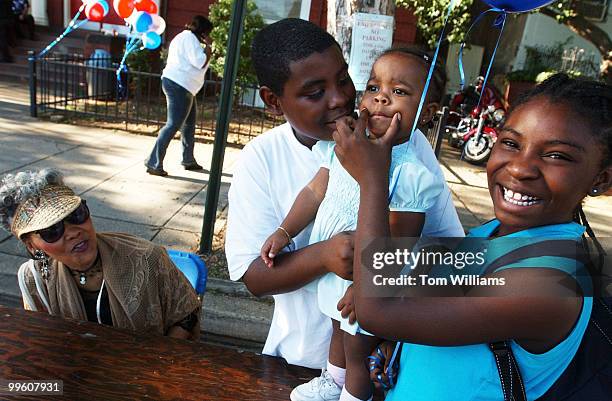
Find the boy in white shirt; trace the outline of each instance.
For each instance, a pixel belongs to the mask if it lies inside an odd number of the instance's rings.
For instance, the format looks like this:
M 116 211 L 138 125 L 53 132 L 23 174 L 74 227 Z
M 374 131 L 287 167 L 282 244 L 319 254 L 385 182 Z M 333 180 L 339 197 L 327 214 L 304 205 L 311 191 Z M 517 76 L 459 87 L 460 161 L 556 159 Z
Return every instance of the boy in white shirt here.
M 252 59 L 260 84 L 260 96 L 272 113 L 284 116 L 288 122 L 255 138 L 244 149 L 229 192 L 229 212 L 225 247 L 231 280 L 242 280 L 251 292 L 257 296 L 272 294 L 275 299 L 274 315 L 263 353 L 284 358 L 290 363 L 311 368 L 327 368 L 320 377 L 312 380 L 313 399 L 338 399 L 336 382 L 342 380 L 344 368 L 329 364 L 327 355 L 331 333 L 331 323 L 319 310 L 316 293 L 303 287 L 329 271 L 345 279 L 352 279 L 353 240 L 352 233 L 340 233 L 328 240 L 307 246 L 311 226 L 294 238 L 294 251 L 276 256 L 273 269 L 267 268 L 259 256 L 260 247 L 271 232 L 275 231 L 289 211 L 299 191 L 314 177 L 320 166 L 319 160 L 310 148 L 319 140 L 331 140 L 337 118 L 352 114 L 355 104 L 355 90 L 339 46 L 333 37 L 316 25 L 300 19 L 285 19 L 270 25 L 259 32 L 252 43 Z M 446 186 L 441 197 L 428 231 L 431 236 L 463 236 L 463 232 Z M 416 131 L 411 140 L 414 151 L 429 170 L 436 175 L 442 173 L 431 147 L 422 133 Z

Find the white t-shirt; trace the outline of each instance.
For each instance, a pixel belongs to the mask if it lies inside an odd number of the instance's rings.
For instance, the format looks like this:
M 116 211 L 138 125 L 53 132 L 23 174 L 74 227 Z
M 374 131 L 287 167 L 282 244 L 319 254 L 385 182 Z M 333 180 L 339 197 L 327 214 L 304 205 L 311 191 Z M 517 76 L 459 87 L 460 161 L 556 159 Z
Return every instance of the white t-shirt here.
M 184 30 L 175 37 L 170 43 L 168 52 L 167 63 L 162 74 L 162 78 L 166 78 L 172 80 L 186 89 L 195 96 L 199 92 L 203 85 L 205 80 L 205 74 L 208 67 L 206 54 L 200 42 L 195 35 L 189 30 Z
M 289 124 L 285 123 L 253 139 L 242 151 L 229 192 L 229 206 L 225 248 L 231 280 L 240 280 L 250 265 L 258 256 L 263 242 L 283 221 L 298 194 L 314 176 L 320 167 L 320 160 L 312 151 L 296 139 Z M 326 363 L 331 332 L 331 323 L 329 318 L 321 313 L 318 306 L 316 293 L 303 288 L 289 293 L 275 295 L 275 309 L 268 337 L 263 350 L 264 354 L 283 357 L 290 363 L 311 368 L 324 368 Z M 447 185 L 433 208 L 427 233 L 432 236 L 464 236 Z M 432 148 L 422 133 L 416 132 L 410 142 L 416 156 L 433 173 L 443 175 Z M 297 249 L 307 246 L 312 226 L 312 224 L 294 239 Z

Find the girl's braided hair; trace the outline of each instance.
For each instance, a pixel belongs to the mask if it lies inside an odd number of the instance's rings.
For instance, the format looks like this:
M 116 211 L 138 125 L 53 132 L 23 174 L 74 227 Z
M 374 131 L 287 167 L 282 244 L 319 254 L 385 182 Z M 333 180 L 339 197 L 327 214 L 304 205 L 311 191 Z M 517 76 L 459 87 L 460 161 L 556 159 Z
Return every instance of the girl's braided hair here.
M 515 109 L 537 97 L 544 97 L 552 102 L 569 106 L 573 111 L 574 116 L 580 119 L 590 128 L 588 132 L 602 145 L 603 153 L 601 168 L 609 167 L 612 162 L 612 86 L 593 80 L 572 78 L 565 74 L 561 73 L 552 76 L 530 91 L 521 96 L 511 109 Z M 597 258 L 590 267 L 596 285 L 602 285 L 597 280 L 601 275 L 606 254 L 601 244 L 597 239 L 594 232 L 588 222 L 581 203 L 574 212 L 574 221 L 584 226 L 597 252 Z M 583 235 L 583 245 L 588 254 L 590 249 L 587 238 Z M 576 132 L 576 135 L 586 134 L 583 132 Z
M 0 223 L 1 227 L 10 232 L 11 223 L 15 213 L 20 203 L 27 199 L 39 196 L 42 189 L 49 185 L 63 185 L 63 177 L 60 171 L 53 169 L 47 168 L 37 171 L 24 171 L 13 174 L 7 174 L 0 179 Z
M 612 86 L 594 80 L 570 78 L 567 74 L 560 73 L 552 76 L 527 93 L 523 94 L 513 106 L 512 109 L 516 109 L 536 97 L 545 97 L 554 103 L 559 103 L 567 105 L 574 111 L 574 115 L 580 119 L 590 127 L 590 134 L 601 143 L 604 150 L 604 156 L 602 160 L 602 168 L 607 167 L 612 163 Z

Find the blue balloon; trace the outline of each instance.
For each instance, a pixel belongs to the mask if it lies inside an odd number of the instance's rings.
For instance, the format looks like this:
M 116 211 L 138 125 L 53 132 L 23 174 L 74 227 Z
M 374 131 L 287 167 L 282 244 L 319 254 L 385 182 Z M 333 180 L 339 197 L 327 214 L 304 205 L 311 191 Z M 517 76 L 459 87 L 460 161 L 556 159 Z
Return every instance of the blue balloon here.
M 148 31 L 150 26 L 153 23 L 152 18 L 150 14 L 144 11 L 139 11 L 134 21 L 134 28 L 136 32 L 143 33 Z
M 104 10 L 104 16 L 107 16 L 109 12 L 110 8 L 108 2 L 105 0 L 97 0 L 98 3 L 101 4 Z
M 529 11 L 546 5 L 551 3 L 555 0 L 484 0 L 487 4 L 493 7 L 501 9 L 508 12 L 512 12 L 516 13 Z
M 161 36 L 155 32 L 151 31 L 150 31 L 143 34 L 142 37 L 143 46 L 148 49 L 152 50 L 157 48 L 160 46 L 161 42 Z

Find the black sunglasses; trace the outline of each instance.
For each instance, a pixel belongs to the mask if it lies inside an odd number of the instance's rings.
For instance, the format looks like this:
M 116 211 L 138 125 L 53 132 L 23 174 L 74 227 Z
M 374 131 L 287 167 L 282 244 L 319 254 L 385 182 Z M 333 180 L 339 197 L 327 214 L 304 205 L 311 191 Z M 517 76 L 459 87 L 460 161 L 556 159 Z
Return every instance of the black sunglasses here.
M 61 221 L 47 228 L 41 230 L 35 231 L 45 242 L 50 243 L 56 242 L 61 239 L 65 231 L 65 226 L 64 222 L 67 222 L 73 225 L 80 225 L 86 222 L 90 217 L 90 213 L 85 200 L 82 200 L 80 205 L 71 213 Z

